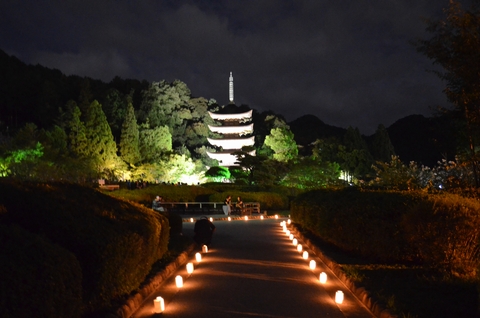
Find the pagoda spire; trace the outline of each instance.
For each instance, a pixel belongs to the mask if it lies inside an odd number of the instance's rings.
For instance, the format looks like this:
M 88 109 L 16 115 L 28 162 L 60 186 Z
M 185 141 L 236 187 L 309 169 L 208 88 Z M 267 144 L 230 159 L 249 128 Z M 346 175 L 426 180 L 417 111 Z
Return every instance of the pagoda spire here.
M 230 103 L 234 104 L 234 94 L 233 77 L 232 72 L 230 72 L 229 81 L 229 99 Z

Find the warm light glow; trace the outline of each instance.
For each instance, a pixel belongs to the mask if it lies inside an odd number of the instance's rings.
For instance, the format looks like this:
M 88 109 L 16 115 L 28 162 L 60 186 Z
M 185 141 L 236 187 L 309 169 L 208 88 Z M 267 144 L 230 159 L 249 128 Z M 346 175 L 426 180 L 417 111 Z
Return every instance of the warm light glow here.
M 248 216 L 245 216 L 244 219 L 247 220 L 248 220 Z
M 297 250 L 298 252 L 302 252 L 303 248 L 304 247 L 300 244 L 297 245 Z
M 201 254 L 198 252 L 195 254 L 195 257 L 197 262 L 201 262 L 202 258 Z
M 159 296 L 154 299 L 154 313 L 161 313 L 165 310 L 165 306 L 164 299 L 161 297 Z
M 207 245 L 203 245 L 202 248 L 202 252 L 204 253 L 208 253 L 208 246 Z
M 189 262 L 188 264 L 187 262 L 186 269 L 188 274 L 192 274 L 194 270 L 194 266 L 193 263 Z
M 286 232 L 287 237 L 288 236 L 292 235 L 291 234 L 291 233 L 288 229 Z
M 213 222 L 213 218 L 211 216 L 209 220 L 212 222 Z
M 315 260 L 311 260 L 309 264 L 310 269 L 313 270 L 316 268 L 316 262 Z
M 192 218 L 190 218 L 190 222 L 192 222 L 193 224 L 194 220 L 193 218 Z
M 293 243 L 294 246 L 297 246 L 298 244 L 298 240 L 295 238 L 294 238 L 292 243 Z
M 310 254 L 306 251 L 303 252 L 303 257 L 304 259 L 308 259 L 309 255 Z
M 231 217 L 228 217 L 228 221 L 231 221 Z
M 263 220 L 264 218 L 263 214 L 262 216 L 261 214 L 260 219 Z
M 291 219 L 288 219 L 287 223 L 290 224 L 291 224 Z
M 275 215 L 275 219 L 278 219 L 278 215 Z
M 292 234 L 290 234 L 289 237 L 290 240 L 293 240 L 294 239 L 294 235 Z
M 335 302 L 338 304 L 342 304 L 344 299 L 344 293 L 342 291 L 338 290 L 335 295 Z
M 325 272 L 321 272 L 319 276 L 319 279 L 320 283 L 325 284 L 327 281 L 327 274 Z
M 177 275 L 175 279 L 176 285 L 179 288 L 183 287 L 183 280 L 182 276 L 178 275 Z
M 280 222 L 280 226 L 284 227 L 285 225 L 285 221 L 281 221 L 283 222 Z

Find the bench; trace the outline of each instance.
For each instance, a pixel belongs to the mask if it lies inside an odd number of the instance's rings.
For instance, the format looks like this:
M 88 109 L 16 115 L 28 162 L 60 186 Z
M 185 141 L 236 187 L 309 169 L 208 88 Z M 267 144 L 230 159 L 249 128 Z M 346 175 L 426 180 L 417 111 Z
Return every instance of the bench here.
M 120 189 L 120 186 L 118 185 L 107 185 L 103 184 L 105 185 L 100 185 L 100 188 L 103 189 L 107 190 L 112 191 Z

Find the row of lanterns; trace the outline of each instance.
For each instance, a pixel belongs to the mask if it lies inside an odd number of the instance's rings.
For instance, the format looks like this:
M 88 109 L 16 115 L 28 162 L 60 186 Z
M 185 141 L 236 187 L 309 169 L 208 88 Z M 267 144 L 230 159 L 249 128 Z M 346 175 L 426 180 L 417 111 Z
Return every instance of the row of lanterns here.
M 165 304 L 164 300 L 160 295 L 153 300 L 154 306 L 154 313 L 162 313 L 165 309 Z M 177 288 L 182 288 L 183 286 L 183 278 L 180 274 L 175 277 L 175 283 Z M 186 270 L 189 276 L 193 273 L 194 269 L 194 263 L 190 262 L 186 264 Z M 195 259 L 199 264 L 202 260 L 202 255 L 199 251 L 195 255 Z M 208 246 L 203 244 L 202 249 L 202 253 L 208 253 Z
M 189 219 L 192 224 L 195 220 L 194 218 L 193 218 L 191 218 Z M 264 219 L 264 215 L 260 215 L 260 219 L 262 220 Z M 244 216 L 244 220 L 249 220 L 248 216 Z M 233 220 L 232 219 L 230 216 L 226 219 L 229 221 Z M 212 222 L 213 222 L 213 218 L 211 217 L 208 219 Z M 275 219 L 278 219 L 279 218 L 278 215 L 275 215 Z
M 283 230 L 292 242 L 295 247 L 296 247 L 298 252 L 303 253 L 302 255 L 303 259 L 308 260 L 309 256 L 309 254 L 307 251 L 303 251 L 303 247 L 294 236 L 287 228 L 287 224 L 291 224 L 291 220 L 289 219 L 285 221 L 280 222 L 281 227 L 282 225 Z M 343 291 L 339 290 L 338 290 L 335 295 L 335 302 L 338 304 L 342 304 L 344 299 L 344 295 Z M 327 281 L 327 275 L 325 272 L 321 272 L 319 276 L 319 282 L 324 285 Z M 316 267 L 316 261 L 314 260 L 310 260 L 309 264 L 309 268 L 313 271 Z

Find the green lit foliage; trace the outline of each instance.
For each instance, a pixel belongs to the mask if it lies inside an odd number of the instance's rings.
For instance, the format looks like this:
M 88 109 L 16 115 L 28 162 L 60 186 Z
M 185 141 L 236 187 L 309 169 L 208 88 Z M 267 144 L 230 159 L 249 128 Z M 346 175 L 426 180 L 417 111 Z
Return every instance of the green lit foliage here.
M 118 163 L 117 150 L 116 144 L 101 105 L 95 100 L 90 105 L 87 111 L 85 125 L 86 131 L 86 135 L 88 142 L 87 155 L 93 159 L 97 168 L 100 173 L 105 172 L 112 171 Z
M 34 168 L 36 164 L 38 164 L 39 160 L 43 155 L 43 147 L 38 141 L 35 146 L 36 147 L 31 148 L 19 149 L 8 152 L 4 158 L 0 158 L 0 176 L 4 177 L 7 176 L 14 176 L 20 178 L 34 178 Z
M 130 100 L 128 103 L 126 116 L 122 126 L 120 144 L 119 143 L 120 151 L 120 155 L 123 160 L 130 165 L 134 165 L 140 161 L 141 159 L 139 147 L 139 132 L 135 115 L 133 106 Z
M 296 159 L 298 155 L 298 148 L 296 143 L 294 139 L 294 135 L 289 128 L 273 128 L 268 136 L 266 136 L 264 144 L 269 147 L 274 151 L 273 158 L 278 161 L 282 162 L 286 162 L 291 161 Z
M 230 170 L 226 167 L 219 166 L 215 166 L 208 169 L 205 173 L 205 177 L 214 182 L 222 182 L 226 180 L 229 180 L 231 176 Z
M 249 154 L 250 151 L 253 150 L 252 147 L 244 147 L 241 151 L 234 152 L 233 155 L 235 155 L 237 159 L 237 162 L 239 165 L 245 172 L 247 176 L 247 183 L 250 185 L 254 184 L 256 177 L 257 172 L 261 170 L 263 162 L 268 159 L 263 155 L 258 155 L 254 156 Z
M 85 124 L 81 120 L 81 113 L 80 109 L 75 102 L 71 101 L 66 104 L 67 111 L 66 132 L 68 136 L 68 146 L 73 156 L 77 158 L 82 158 L 88 156 L 88 142 L 86 132 Z
M 170 153 L 162 156 L 162 158 L 155 162 L 142 164 L 134 172 L 132 176 L 135 179 L 140 179 L 151 182 L 155 182 L 178 183 L 178 182 L 191 184 L 192 183 L 197 183 L 203 181 L 202 166 L 200 161 L 194 161 L 186 156 Z
M 396 156 L 393 155 L 390 162 L 378 162 L 372 166 L 376 173 L 376 178 L 370 182 L 372 185 L 379 186 L 386 189 L 401 190 L 411 190 L 419 188 L 418 171 L 419 169 L 416 163 L 412 162 L 407 166 Z
M 151 163 L 158 159 L 163 153 L 168 152 L 172 150 L 172 136 L 167 126 L 159 126 L 155 128 L 151 129 L 148 120 L 147 123 L 140 125 L 139 138 L 139 148 L 142 159 L 142 162 Z
M 282 185 L 302 189 L 314 189 L 337 185 L 340 174 L 340 167 L 338 163 L 326 161 L 321 161 L 312 157 L 306 157 L 308 158 L 303 158 L 294 164 L 289 171 L 286 176 L 281 182 Z

